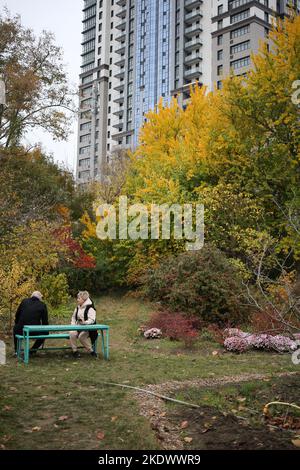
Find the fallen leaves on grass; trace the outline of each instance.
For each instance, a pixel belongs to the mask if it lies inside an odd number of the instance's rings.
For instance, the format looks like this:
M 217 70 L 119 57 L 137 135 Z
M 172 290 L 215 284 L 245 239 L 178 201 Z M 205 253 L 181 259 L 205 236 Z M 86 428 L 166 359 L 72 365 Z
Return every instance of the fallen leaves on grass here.
M 8 405 L 7 405 L 3 407 L 3 411 L 11 411 L 12 409 L 12 407 Z
M 69 416 L 63 415 L 64 416 L 60 416 L 58 419 L 58 421 L 63 422 L 63 421 L 67 421 L 69 418 Z
M 193 438 L 189 437 L 185 437 L 184 440 L 186 443 L 190 443 L 193 442 Z
M 98 440 L 102 440 L 106 437 L 105 436 L 104 432 L 100 431 L 97 433 L 97 438 Z
M 300 438 L 298 439 L 296 439 L 292 440 L 293 445 L 299 448 L 300 448 Z
M 266 418 L 269 425 L 280 427 L 284 429 L 300 430 L 300 417 L 286 416 L 273 417 L 267 416 Z
M 188 421 L 184 421 L 182 422 L 180 427 L 182 428 L 180 429 L 185 429 L 189 427 L 189 422 Z

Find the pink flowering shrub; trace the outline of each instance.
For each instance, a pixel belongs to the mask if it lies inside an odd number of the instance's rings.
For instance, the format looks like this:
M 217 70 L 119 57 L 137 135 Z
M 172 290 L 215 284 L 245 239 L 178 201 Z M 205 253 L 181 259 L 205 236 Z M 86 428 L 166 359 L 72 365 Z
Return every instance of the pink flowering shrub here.
M 247 341 L 250 347 L 257 349 L 260 349 L 271 350 L 273 346 L 272 340 L 272 336 L 265 334 L 255 334 L 251 335 L 247 335 Z
M 287 337 L 281 336 L 282 335 L 278 335 L 273 337 L 272 338 L 272 343 L 273 349 L 278 351 L 280 352 L 291 351 L 295 351 L 297 348 L 296 342 Z
M 243 332 L 237 329 L 229 329 L 224 333 L 227 337 L 224 342 L 224 347 L 229 351 L 242 353 L 250 349 L 257 349 L 270 351 L 285 352 L 290 352 L 296 350 L 297 348 L 296 342 L 285 336 L 280 335 L 274 336 L 266 334 L 251 334 Z M 227 336 L 230 334 L 232 336 Z M 296 334 L 295 337 L 296 340 Z
M 242 338 L 238 336 L 233 336 L 226 339 L 225 338 L 224 345 L 225 347 L 228 351 L 242 353 L 250 349 L 250 347 L 246 339 Z

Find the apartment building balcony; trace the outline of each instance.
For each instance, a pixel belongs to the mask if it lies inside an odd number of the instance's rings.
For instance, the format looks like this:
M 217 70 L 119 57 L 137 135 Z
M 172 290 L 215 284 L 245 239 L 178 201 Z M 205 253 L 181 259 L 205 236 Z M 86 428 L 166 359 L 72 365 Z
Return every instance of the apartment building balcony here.
M 115 77 L 121 79 L 121 78 L 125 78 L 125 67 L 123 68 L 121 68 L 119 72 L 115 75 Z
M 112 127 L 119 130 L 120 131 L 118 132 L 122 132 L 122 131 L 124 127 L 124 123 L 125 122 L 121 121 L 118 123 L 113 125 Z M 118 129 L 122 129 L 120 130 Z
M 127 30 L 126 29 L 126 18 L 124 18 L 116 25 L 116 29 L 123 31 Z
M 134 130 L 130 129 L 132 130 L 125 130 L 117 134 L 112 135 L 112 139 L 116 141 L 117 141 L 124 138 L 124 137 L 131 136 L 134 134 Z M 121 144 L 120 149 L 123 149 L 124 147 L 124 145 L 122 145 Z M 116 127 L 115 125 L 114 127 Z
M 113 101 L 116 103 L 123 103 L 124 101 L 124 95 L 121 95 Z
M 124 91 L 125 85 L 125 81 L 123 82 L 121 82 L 118 86 L 113 89 L 116 91 Z
M 125 42 L 126 38 L 126 32 L 125 30 L 123 31 L 117 36 L 116 36 L 115 40 L 116 38 L 116 41 L 121 42 Z
M 125 64 L 125 55 L 123 55 L 115 64 L 116 66 L 123 67 Z
M 201 33 L 202 31 L 202 26 L 199 22 L 198 24 L 194 24 L 191 26 L 185 29 L 185 35 L 188 36 L 192 36 L 198 33 Z
M 185 42 L 185 46 L 184 47 L 185 51 L 190 51 L 197 48 L 201 47 L 203 44 L 200 38 L 194 38 Z
M 200 61 L 201 60 L 203 60 L 203 56 L 201 52 L 192 52 L 194 53 L 186 54 L 184 61 L 185 64 L 187 65 L 191 65 Z
M 117 0 L 116 3 L 117 5 L 122 6 L 126 6 L 126 0 Z
M 185 15 L 185 23 L 188 24 L 192 23 L 197 20 L 201 19 L 203 17 L 202 10 L 200 9 L 196 9 L 198 10 L 193 10 Z
M 126 108 L 122 107 L 115 112 L 113 114 L 120 117 L 123 116 L 125 109 Z
M 185 70 L 184 75 L 186 79 L 196 78 L 197 77 L 201 74 L 202 74 L 202 68 L 199 64 L 199 66 L 194 66 L 189 69 Z
M 201 0 L 186 0 L 185 3 L 185 8 L 188 10 L 190 10 L 198 6 L 204 2 Z
M 191 95 L 191 87 L 196 87 L 194 86 L 202 87 L 203 85 L 204 84 L 200 81 L 201 79 L 202 78 L 198 76 L 194 78 L 196 79 L 186 79 L 186 83 L 180 90 L 181 95 L 182 93 L 183 101 L 188 100 L 190 99 Z
M 125 53 L 126 45 L 126 44 L 124 41 L 122 44 L 121 42 L 120 48 L 115 51 L 117 54 L 122 55 Z
M 117 13 L 116 15 L 118 18 L 125 19 L 126 17 L 127 12 L 126 5 L 125 5 L 123 9 L 118 12 Z

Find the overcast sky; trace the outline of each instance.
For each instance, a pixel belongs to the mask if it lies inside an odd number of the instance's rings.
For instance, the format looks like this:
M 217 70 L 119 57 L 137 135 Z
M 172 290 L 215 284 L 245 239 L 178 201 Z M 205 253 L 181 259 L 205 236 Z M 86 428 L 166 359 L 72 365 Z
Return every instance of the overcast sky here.
M 71 84 L 77 86 L 78 84 L 80 69 L 81 40 L 82 0 L 0 0 L 1 12 L 6 5 L 12 14 L 20 14 L 23 25 L 32 29 L 37 35 L 43 30 L 52 31 L 56 37 L 56 44 L 62 47 L 64 51 L 64 59 Z M 70 137 L 68 142 L 53 142 L 52 137 L 44 133 L 34 133 L 27 136 L 27 143 L 34 144 L 41 141 L 43 147 L 48 153 L 52 153 L 56 161 L 61 162 L 66 165 L 71 169 L 75 168 L 77 137 L 76 135 L 77 127 L 74 123 L 74 132 Z

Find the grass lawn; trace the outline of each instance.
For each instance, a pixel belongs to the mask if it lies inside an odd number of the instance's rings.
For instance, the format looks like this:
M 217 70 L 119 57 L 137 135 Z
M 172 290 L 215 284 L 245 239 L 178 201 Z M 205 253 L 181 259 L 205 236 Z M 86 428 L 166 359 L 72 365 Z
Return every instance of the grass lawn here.
M 273 381 L 279 373 L 299 372 L 299 366 L 293 365 L 289 354 L 249 353 L 242 355 L 224 354 L 212 355 L 221 347 L 206 339 L 200 340 L 192 351 L 185 350 L 182 344 L 166 340 L 146 341 L 137 334 L 138 327 L 146 322 L 150 314 L 156 310 L 156 305 L 133 298 L 115 295 L 97 298 L 97 320 L 111 326 L 111 358 L 108 363 L 101 359 L 94 360 L 86 355 L 75 361 L 68 352 L 40 352 L 27 366 L 17 363 L 13 357 L 10 339 L 7 339 L 8 349 L 8 364 L 0 367 L 0 448 L 5 449 L 149 449 L 161 449 L 163 444 L 149 419 L 140 410 L 140 404 L 132 390 L 104 386 L 102 382 L 114 382 L 141 387 L 153 386 L 176 381 L 183 382 L 181 392 L 170 391 L 169 396 L 180 397 L 196 403 L 215 407 L 216 411 L 223 409 L 230 413 L 235 404 L 230 403 L 227 395 L 211 392 L 206 399 L 196 388 L 185 388 L 184 382 L 201 379 L 220 379 L 225 376 L 238 377 L 247 374 L 267 374 Z M 185 418 L 179 414 L 195 411 L 181 406 L 167 405 L 166 409 L 174 423 Z M 257 381 L 255 387 L 244 384 L 246 392 L 231 391 L 233 399 L 246 393 L 246 399 L 257 394 L 265 384 Z M 73 307 L 61 311 L 60 317 L 49 317 L 52 323 L 69 323 Z M 261 411 L 261 403 L 253 401 L 250 406 Z M 194 429 L 194 445 L 201 445 L 201 441 L 197 441 Z M 190 441 L 186 448 L 194 447 Z M 295 378 L 300 383 L 298 374 Z

